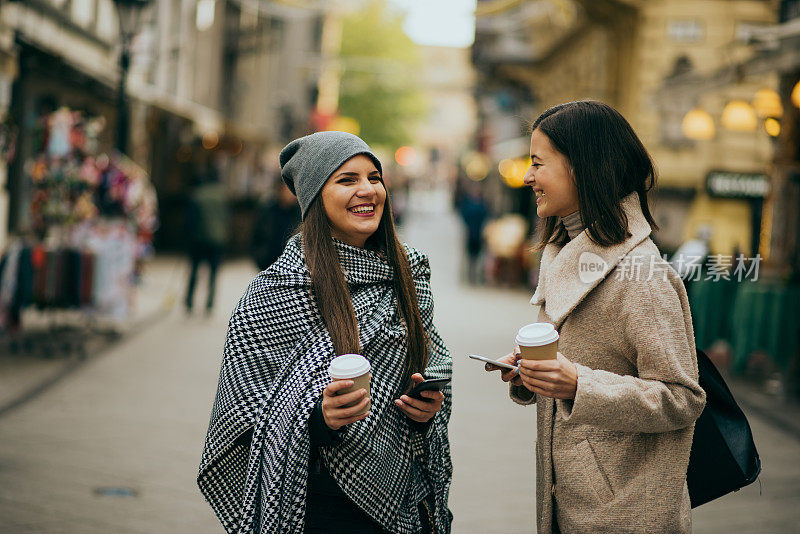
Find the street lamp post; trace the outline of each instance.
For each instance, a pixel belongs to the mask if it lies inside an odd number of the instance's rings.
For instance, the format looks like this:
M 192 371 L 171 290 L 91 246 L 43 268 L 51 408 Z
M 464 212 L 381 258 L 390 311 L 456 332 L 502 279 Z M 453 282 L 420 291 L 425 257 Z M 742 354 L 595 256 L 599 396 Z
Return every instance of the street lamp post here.
M 120 54 L 119 64 L 120 68 L 120 75 L 117 100 L 118 115 L 116 145 L 119 152 L 126 153 L 128 137 L 128 113 L 126 93 L 127 79 L 130 62 L 131 52 L 130 48 L 133 38 L 138 30 L 142 9 L 148 5 L 150 0 L 114 0 L 119 18 Z

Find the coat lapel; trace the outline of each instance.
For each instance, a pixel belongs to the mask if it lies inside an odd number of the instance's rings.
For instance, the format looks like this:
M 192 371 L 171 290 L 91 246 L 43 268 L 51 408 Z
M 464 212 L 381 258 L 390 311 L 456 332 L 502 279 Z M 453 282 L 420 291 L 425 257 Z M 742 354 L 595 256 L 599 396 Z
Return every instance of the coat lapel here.
M 631 236 L 621 243 L 608 247 L 600 246 L 591 240 L 586 230 L 562 247 L 552 244 L 547 244 L 542 255 L 539 282 L 531 301 L 532 305 L 543 305 L 546 314 L 558 329 L 568 315 L 616 266 L 631 250 L 647 238 L 652 230 L 641 210 L 638 194 L 633 192 L 622 200 L 622 207 L 628 219 L 628 229 Z

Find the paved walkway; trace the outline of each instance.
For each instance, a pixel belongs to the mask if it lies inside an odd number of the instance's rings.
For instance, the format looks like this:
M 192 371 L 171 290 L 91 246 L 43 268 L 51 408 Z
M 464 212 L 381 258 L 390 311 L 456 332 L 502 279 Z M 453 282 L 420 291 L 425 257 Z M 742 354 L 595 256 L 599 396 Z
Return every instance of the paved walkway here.
M 247 263 L 238 262 L 225 265 L 220 275 L 218 309 L 212 316 L 186 317 L 178 310 L 88 363 L 37 398 L 0 418 L 0 533 L 134 534 L 222 532 L 194 482 L 215 388 L 228 314 L 256 271 Z M 511 403 L 502 384 L 464 356 L 469 352 L 498 356 L 508 350 L 516 328 L 536 317 L 524 291 L 466 288 L 458 282 L 460 240 L 457 220 L 440 209 L 410 216 L 405 238 L 430 254 L 432 263 L 437 325 L 453 353 L 455 406 L 450 430 L 455 469 L 451 501 L 455 534 L 534 533 L 534 410 Z M 758 484 L 698 509 L 694 514 L 695 532 L 800 532 L 800 442 L 750 414 L 764 466 L 762 496 Z M 180 268 L 173 274 L 146 281 L 157 295 L 181 294 L 183 282 Z

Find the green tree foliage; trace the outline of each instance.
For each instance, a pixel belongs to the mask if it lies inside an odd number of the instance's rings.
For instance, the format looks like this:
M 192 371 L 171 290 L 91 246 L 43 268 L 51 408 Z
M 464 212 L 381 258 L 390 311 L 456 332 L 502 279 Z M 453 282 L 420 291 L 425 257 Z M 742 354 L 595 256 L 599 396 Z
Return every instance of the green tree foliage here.
M 352 12 L 343 19 L 340 59 L 343 66 L 340 92 L 339 111 L 341 115 L 352 117 L 359 121 L 361 128 L 361 135 L 368 143 L 393 149 L 411 143 L 413 128 L 426 111 L 425 102 L 416 77 L 420 63 L 417 46 L 404 32 L 402 15 L 390 9 L 383 0 L 367 0 L 361 8 Z

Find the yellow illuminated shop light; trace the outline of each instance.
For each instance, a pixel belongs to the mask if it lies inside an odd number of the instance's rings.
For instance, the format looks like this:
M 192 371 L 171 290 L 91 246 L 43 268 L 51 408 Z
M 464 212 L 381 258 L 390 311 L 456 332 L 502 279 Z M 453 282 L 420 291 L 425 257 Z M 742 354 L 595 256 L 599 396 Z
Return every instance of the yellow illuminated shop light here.
M 795 85 L 790 96 L 791 101 L 796 107 L 800 108 L 800 80 Z
M 776 137 L 780 135 L 781 127 L 780 122 L 773 118 L 767 118 L 764 122 L 764 126 L 767 133 L 772 137 Z
M 518 158 L 514 159 L 505 159 L 499 162 L 498 169 L 501 176 L 507 185 L 513 188 L 519 188 L 524 186 L 524 177 L 529 165 L 526 158 Z
M 338 116 L 333 119 L 328 127 L 329 130 L 340 131 L 350 133 L 357 136 L 360 135 L 360 123 L 355 118 L 344 116 Z
M 753 107 L 760 118 L 780 118 L 783 114 L 783 108 L 781 102 L 780 95 L 772 89 L 768 88 L 763 88 L 756 92 L 753 101 Z
M 689 139 L 694 140 L 708 140 L 713 139 L 715 132 L 715 128 L 713 120 L 709 113 L 699 108 L 696 108 L 689 111 L 684 117 L 681 125 L 684 136 Z
M 752 132 L 756 130 L 758 123 L 755 111 L 749 103 L 741 100 L 733 100 L 726 105 L 723 111 L 721 119 L 723 127 L 731 131 L 742 132 Z
M 476 181 L 480 181 L 486 178 L 489 172 L 490 164 L 488 157 L 486 155 L 476 152 L 465 155 L 462 161 L 465 172 L 469 179 Z

